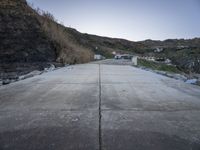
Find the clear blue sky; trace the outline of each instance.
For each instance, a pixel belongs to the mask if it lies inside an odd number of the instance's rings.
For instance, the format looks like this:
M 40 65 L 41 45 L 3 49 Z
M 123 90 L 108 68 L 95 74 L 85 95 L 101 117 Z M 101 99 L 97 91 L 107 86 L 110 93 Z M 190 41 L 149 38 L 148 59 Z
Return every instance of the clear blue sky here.
M 38 7 L 53 14 L 59 21 L 64 23 L 65 26 L 76 28 L 80 32 L 112 37 L 119 38 L 123 38 L 135 41 L 138 41 L 147 39 L 162 40 L 172 38 L 189 38 L 200 37 L 200 0 L 28 0 L 28 2 L 33 3 L 34 7 Z

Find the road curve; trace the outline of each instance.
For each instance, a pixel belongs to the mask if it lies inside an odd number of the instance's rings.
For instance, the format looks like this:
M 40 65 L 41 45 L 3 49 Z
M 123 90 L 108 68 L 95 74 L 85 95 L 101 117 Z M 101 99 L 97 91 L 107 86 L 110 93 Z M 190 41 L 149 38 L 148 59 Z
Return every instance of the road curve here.
M 0 87 L 0 149 L 3 150 L 148 150 L 200 150 L 200 87 L 186 84 L 182 82 L 153 73 L 129 66 L 90 64 L 83 64 L 66 67 L 5 86 Z

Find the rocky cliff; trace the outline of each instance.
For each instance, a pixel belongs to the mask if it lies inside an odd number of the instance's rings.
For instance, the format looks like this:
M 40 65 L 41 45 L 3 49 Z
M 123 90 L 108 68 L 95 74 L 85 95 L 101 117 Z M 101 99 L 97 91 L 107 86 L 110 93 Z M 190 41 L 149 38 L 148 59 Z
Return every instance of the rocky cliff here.
M 41 25 L 28 6 L 25 0 L 4 0 L 0 2 L 0 63 L 4 63 L 25 62 L 29 63 L 36 62 L 50 62 L 55 61 L 56 57 L 55 51 L 54 47 L 52 43 L 46 36 L 44 32 L 41 27 Z
M 64 30 L 64 26 L 60 25 L 46 16 L 39 14 L 29 6 L 25 0 L 1 0 L 0 3 L 0 74 L 0 78 L 6 77 L 11 74 L 24 74 L 36 69 L 41 71 L 44 67 L 48 67 L 49 64 L 55 63 L 62 63 L 66 64 L 81 63 L 90 61 L 92 55 L 91 51 L 86 48 L 84 48 L 73 42 L 68 35 Z

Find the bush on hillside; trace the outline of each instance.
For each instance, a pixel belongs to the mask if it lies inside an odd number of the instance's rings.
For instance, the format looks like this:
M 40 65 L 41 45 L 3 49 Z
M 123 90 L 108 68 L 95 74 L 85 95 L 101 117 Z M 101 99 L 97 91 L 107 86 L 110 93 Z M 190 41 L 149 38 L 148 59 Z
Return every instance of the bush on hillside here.
M 34 13 L 38 19 L 44 32 L 46 35 L 52 42 L 55 48 L 56 53 L 57 57 L 57 62 L 60 62 L 64 64 L 68 64 L 85 63 L 91 61 L 93 58 L 93 52 L 89 49 L 81 45 L 77 42 L 72 40 L 66 29 L 63 25 L 57 23 L 57 21 L 53 15 L 51 13 L 40 10 L 42 9 L 37 8 L 33 10 Z M 32 6 L 31 6 L 32 8 L 34 7 Z

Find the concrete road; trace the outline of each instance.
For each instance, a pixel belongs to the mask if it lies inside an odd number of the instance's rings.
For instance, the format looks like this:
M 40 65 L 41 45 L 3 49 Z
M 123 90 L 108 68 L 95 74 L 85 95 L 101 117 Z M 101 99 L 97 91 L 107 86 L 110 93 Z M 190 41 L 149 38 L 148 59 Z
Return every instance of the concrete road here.
M 82 65 L 77 65 L 64 68 L 5 86 L 0 87 L 0 150 L 200 150 L 200 88 L 196 86 L 186 84 L 179 81 L 129 66 L 86 64 Z

